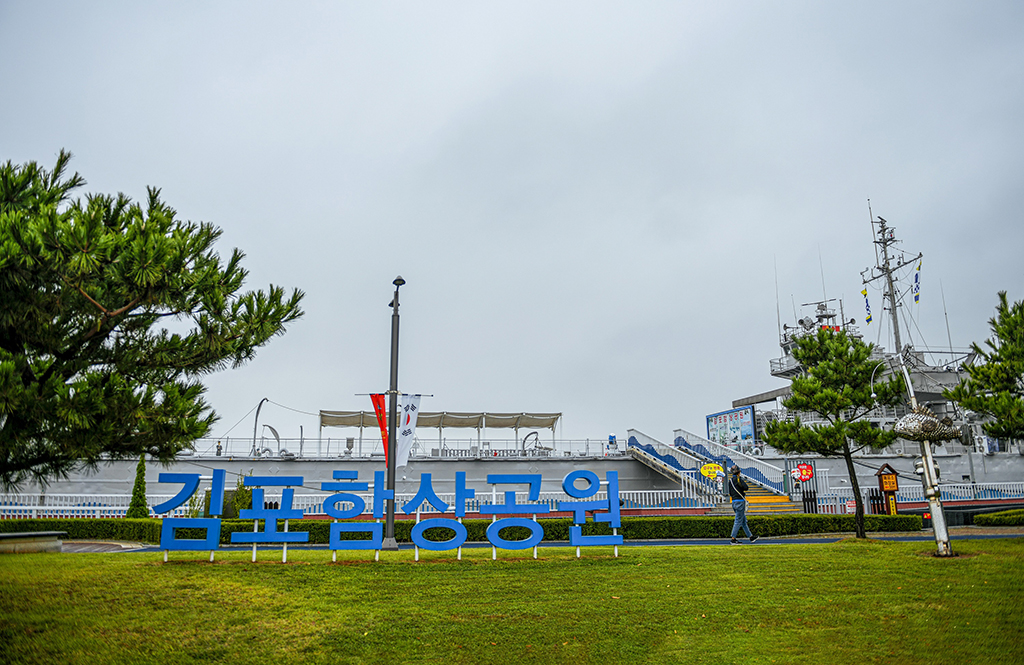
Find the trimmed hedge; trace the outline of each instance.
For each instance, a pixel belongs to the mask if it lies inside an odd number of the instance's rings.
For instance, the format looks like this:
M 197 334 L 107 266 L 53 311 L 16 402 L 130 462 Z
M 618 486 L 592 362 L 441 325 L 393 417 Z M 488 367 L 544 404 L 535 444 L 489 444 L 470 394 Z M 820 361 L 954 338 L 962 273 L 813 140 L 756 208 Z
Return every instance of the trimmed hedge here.
M 81 519 L 44 519 L 0 520 L 0 532 L 31 531 L 67 531 L 69 539 L 116 540 L 159 543 L 161 521 L 156 519 Z M 627 540 L 702 539 L 729 537 L 733 521 L 731 516 L 669 516 L 665 517 L 623 517 L 619 532 Z M 751 530 L 759 536 L 775 536 L 851 532 L 855 531 L 853 515 L 820 515 L 794 514 L 787 515 L 747 517 Z M 919 531 L 923 528 L 920 515 L 866 515 L 865 519 L 868 532 L 888 532 Z M 311 544 L 325 544 L 329 541 L 330 519 L 289 520 L 289 530 L 308 532 Z M 572 520 L 568 518 L 540 519 L 545 541 L 568 541 Z M 221 544 L 230 544 L 230 533 L 253 531 L 252 520 L 225 520 L 221 524 Z M 470 542 L 486 542 L 486 529 L 492 522 L 483 518 L 463 521 Z M 411 520 L 395 520 L 396 541 L 411 542 L 410 534 L 415 522 Z M 611 530 L 606 523 L 589 522 L 582 527 L 584 535 L 610 534 Z M 528 538 L 528 531 L 522 527 L 509 527 L 501 531 L 502 538 L 515 540 Z M 431 529 L 424 534 L 428 540 L 445 541 L 453 535 L 448 529 Z M 196 529 L 180 529 L 178 536 L 182 538 L 203 538 L 203 531 Z M 365 534 L 342 534 L 343 539 L 365 539 Z M 284 531 L 283 521 L 279 521 L 278 530 Z
M 986 526 L 1024 526 L 1024 509 L 1017 509 L 999 512 L 974 515 L 973 520 L 975 525 Z
M 102 540 L 158 543 L 160 539 L 161 519 L 144 519 L 46 518 L 44 519 L 20 519 L 0 520 L 0 532 L 67 531 L 69 540 Z

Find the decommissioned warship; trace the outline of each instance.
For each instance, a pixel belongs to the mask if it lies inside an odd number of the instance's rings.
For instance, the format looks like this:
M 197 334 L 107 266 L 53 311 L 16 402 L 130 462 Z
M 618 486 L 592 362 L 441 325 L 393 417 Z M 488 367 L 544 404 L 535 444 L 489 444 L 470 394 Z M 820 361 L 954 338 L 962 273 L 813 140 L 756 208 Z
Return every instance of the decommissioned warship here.
M 885 363 L 876 380 L 884 380 L 891 374 L 901 372 L 901 363 L 908 369 L 918 402 L 940 418 L 949 418 L 960 431 L 961 437 L 934 446 L 934 455 L 940 468 L 942 484 L 975 484 L 1024 481 L 1024 442 L 990 438 L 981 429 L 985 419 L 979 414 L 964 411 L 943 396 L 943 391 L 954 387 L 966 377 L 965 369 L 978 361 L 973 351 L 956 351 L 952 348 L 918 348 L 904 339 L 900 324 L 901 312 L 920 297 L 921 252 L 913 255 L 899 249 L 895 230 L 884 218 L 871 216 L 876 251 L 876 264 L 862 272 L 867 326 L 873 322 L 868 291 L 873 289 L 881 295 L 894 347 L 892 351 L 876 345 L 871 356 Z M 795 325 L 782 325 L 779 333 L 781 356 L 770 360 L 770 375 L 790 380 L 803 371 L 791 352 L 801 336 L 815 334 L 821 328 L 846 331 L 850 336 L 863 337 L 855 318 L 846 318 L 842 303 L 834 300 L 824 300 L 805 304 L 813 313 L 798 318 Z M 764 429 L 768 421 L 799 416 L 802 422 L 813 423 L 819 417 L 812 413 L 788 411 L 781 403 L 791 394 L 790 386 L 738 399 L 732 405 L 734 409 L 753 408 L 754 430 L 748 438 L 739 442 L 741 450 L 779 463 L 790 456 L 780 454 L 762 441 Z M 895 444 L 881 451 L 864 450 L 860 454 L 859 464 L 864 476 L 862 483 L 874 484 L 873 473 L 883 464 L 889 464 L 902 474 L 913 477 L 918 445 L 898 438 Z M 866 417 L 878 427 L 889 429 L 909 411 L 907 406 L 876 408 Z M 823 471 L 829 472 L 829 481 L 835 488 L 847 474 L 841 460 L 818 457 L 815 464 Z

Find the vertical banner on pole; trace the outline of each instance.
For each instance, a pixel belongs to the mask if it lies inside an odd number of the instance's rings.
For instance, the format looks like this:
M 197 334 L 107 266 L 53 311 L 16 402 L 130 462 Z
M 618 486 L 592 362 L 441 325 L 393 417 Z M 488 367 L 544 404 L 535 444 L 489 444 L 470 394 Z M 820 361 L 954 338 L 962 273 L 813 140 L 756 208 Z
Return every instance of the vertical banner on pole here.
M 401 397 L 400 420 L 396 440 L 396 468 L 406 466 L 413 442 L 421 395 L 403 395 Z
M 382 394 L 370 394 L 371 399 L 381 432 L 386 465 L 388 461 L 388 429 L 387 416 L 385 402 L 385 396 Z

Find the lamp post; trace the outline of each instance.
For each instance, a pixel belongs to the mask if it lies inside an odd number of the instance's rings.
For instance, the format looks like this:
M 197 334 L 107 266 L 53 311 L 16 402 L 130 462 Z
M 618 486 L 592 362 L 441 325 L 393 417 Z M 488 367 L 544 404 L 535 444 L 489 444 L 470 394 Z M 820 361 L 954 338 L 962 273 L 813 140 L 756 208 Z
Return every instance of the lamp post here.
M 258 421 L 260 411 L 264 402 L 269 401 L 268 398 L 263 398 L 259 403 L 256 411 L 256 415 L 254 421 L 254 429 L 251 453 L 250 453 L 252 457 L 257 457 L 258 453 L 256 445 L 256 440 Z
M 926 439 L 920 440 L 922 462 L 920 472 L 922 479 L 924 494 L 928 502 L 931 515 L 938 556 L 953 556 L 947 526 L 941 501 L 941 493 L 935 473 L 936 468 L 932 454 L 930 441 Z M 909 373 L 903 358 L 902 354 L 898 354 L 901 370 L 906 383 L 912 409 L 916 411 L 918 407 L 916 397 Z
M 396 484 L 397 424 L 399 316 L 399 289 L 406 281 L 399 275 L 393 282 L 395 289 L 393 299 L 390 304 L 392 311 L 390 384 L 388 392 L 389 398 L 389 403 L 387 457 L 387 489 L 391 491 L 391 498 L 387 499 L 386 506 L 386 527 L 382 546 L 383 550 L 398 550 L 398 545 L 394 535 L 395 502 L 394 493 Z
M 884 362 L 880 362 L 875 368 L 872 372 L 870 380 L 871 396 L 872 400 L 876 400 L 877 396 L 874 390 L 874 380 L 876 372 L 886 364 Z

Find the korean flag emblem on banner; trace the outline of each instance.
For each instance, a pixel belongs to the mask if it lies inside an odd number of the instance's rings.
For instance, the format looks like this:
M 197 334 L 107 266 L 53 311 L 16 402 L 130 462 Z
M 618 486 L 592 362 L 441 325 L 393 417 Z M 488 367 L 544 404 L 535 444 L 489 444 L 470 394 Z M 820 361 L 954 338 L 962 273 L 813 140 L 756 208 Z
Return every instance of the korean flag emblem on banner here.
M 421 395 L 402 394 L 399 416 L 396 451 L 396 468 L 406 466 L 413 442 Z

